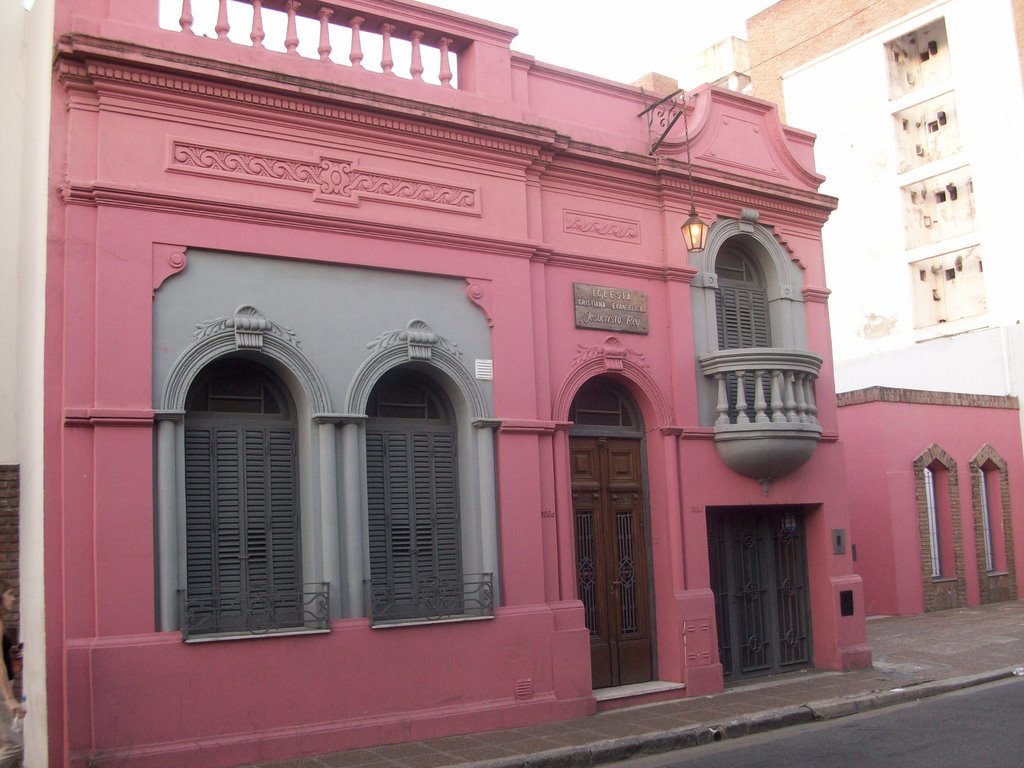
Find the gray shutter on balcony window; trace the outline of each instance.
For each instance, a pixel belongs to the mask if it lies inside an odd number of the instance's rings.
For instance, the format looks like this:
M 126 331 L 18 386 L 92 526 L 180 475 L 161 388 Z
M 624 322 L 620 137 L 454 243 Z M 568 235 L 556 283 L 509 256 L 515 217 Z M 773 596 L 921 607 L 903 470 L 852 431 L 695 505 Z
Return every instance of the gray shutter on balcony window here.
M 397 429 L 367 431 L 367 466 L 370 566 L 375 596 L 375 606 L 385 611 L 387 619 L 429 615 L 431 598 L 440 585 L 461 592 L 460 534 L 454 436 L 449 429 Z
M 723 279 L 719 288 L 716 302 L 719 349 L 737 349 L 759 347 L 767 347 L 771 346 L 769 326 L 766 291 L 760 287 L 729 285 Z

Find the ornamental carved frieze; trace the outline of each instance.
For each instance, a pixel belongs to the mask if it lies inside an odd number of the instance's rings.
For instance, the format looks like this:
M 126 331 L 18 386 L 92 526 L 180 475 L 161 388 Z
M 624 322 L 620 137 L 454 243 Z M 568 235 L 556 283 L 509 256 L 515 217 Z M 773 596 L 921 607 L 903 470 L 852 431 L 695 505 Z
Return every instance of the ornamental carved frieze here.
M 578 368 L 593 360 L 601 360 L 606 371 L 622 371 L 626 360 L 642 368 L 650 368 L 644 355 L 624 345 L 620 339 L 614 336 L 608 336 L 601 344 L 590 346 L 578 345 L 577 349 L 578 353 L 573 362 L 573 367 Z
M 259 350 L 264 347 L 264 336 L 271 335 L 291 346 L 300 349 L 301 345 L 294 332 L 267 319 L 252 305 L 240 305 L 231 317 L 219 318 L 196 326 L 197 329 L 193 335 L 193 344 L 225 331 L 234 330 L 235 348 L 242 350 Z
M 321 156 L 316 160 L 309 161 L 206 146 L 180 141 L 173 141 L 170 170 L 297 188 L 306 188 L 312 191 L 314 198 L 321 201 L 357 205 L 362 197 L 385 202 L 420 206 L 461 213 L 480 214 L 479 191 L 476 187 L 461 186 L 403 176 L 375 172 L 359 167 L 356 160 Z
M 640 231 L 640 222 L 564 209 L 563 214 L 563 228 L 566 233 L 575 234 L 636 244 L 640 244 L 641 240 Z
M 461 357 L 461 351 L 457 349 L 457 344 L 435 332 L 422 320 L 412 319 L 405 329 L 392 331 L 382 334 L 367 345 L 368 349 L 374 352 L 379 352 L 395 346 L 407 346 L 409 360 L 431 361 L 435 349 L 440 349 L 456 357 Z

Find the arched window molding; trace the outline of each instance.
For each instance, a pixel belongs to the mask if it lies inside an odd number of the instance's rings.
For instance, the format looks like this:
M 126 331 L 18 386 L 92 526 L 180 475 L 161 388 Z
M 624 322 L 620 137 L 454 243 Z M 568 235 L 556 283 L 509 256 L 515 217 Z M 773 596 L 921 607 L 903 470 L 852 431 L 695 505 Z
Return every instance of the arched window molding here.
M 716 260 L 723 247 L 735 237 L 762 269 L 766 286 L 773 348 L 806 349 L 807 335 L 801 291 L 802 283 L 801 271 L 787 251 L 767 228 L 758 224 L 756 212 L 744 210 L 740 219 L 720 219 L 711 227 L 705 249 L 695 256 L 698 273 L 692 284 L 695 297 L 695 310 L 700 316 L 696 318 L 695 339 L 700 346 L 697 353 L 718 350 L 718 340 L 714 293 L 718 286 L 716 271 Z
M 984 444 L 970 462 L 972 507 L 981 601 L 983 604 L 1017 599 L 1012 513 L 1007 463 L 989 444 Z M 990 554 L 992 563 L 989 568 Z
M 301 529 L 303 569 L 308 581 L 321 581 L 329 584 L 331 616 L 341 615 L 338 517 L 336 512 L 337 464 L 333 457 L 335 423 L 326 384 L 302 351 L 294 332 L 265 318 L 256 308 L 242 304 L 233 315 L 199 324 L 190 344 L 171 367 L 156 406 L 157 433 L 156 446 L 156 498 L 158 562 L 158 625 L 165 632 L 180 628 L 178 592 L 185 587 L 185 529 L 184 419 L 187 394 L 194 380 L 211 363 L 227 356 L 243 356 L 261 363 L 281 375 L 297 406 Z
M 915 497 L 919 534 L 922 585 L 925 611 L 942 610 L 966 605 L 966 587 L 957 462 L 938 445 L 933 444 L 914 459 Z M 941 526 L 936 538 L 942 539 L 936 544 L 952 555 L 952 563 L 946 558 L 942 568 L 943 576 L 933 576 L 932 563 L 933 533 L 930 523 L 930 504 L 935 504 L 935 520 Z M 947 536 L 951 540 L 947 547 L 944 540 Z M 934 483 L 929 487 L 929 472 Z
M 367 469 L 364 451 L 350 451 L 348 445 L 366 446 L 366 409 L 373 389 L 384 374 L 400 366 L 408 367 L 427 376 L 444 390 L 455 412 L 458 450 L 459 493 L 462 511 L 461 531 L 464 571 L 493 574 L 494 605 L 500 604 L 498 590 L 497 496 L 495 472 L 494 438 L 499 422 L 493 418 L 486 397 L 462 361 L 462 354 L 455 343 L 435 332 L 422 320 L 413 319 L 402 329 L 386 332 L 367 345 L 370 354 L 359 367 L 348 390 L 345 402 L 346 413 L 355 415 L 342 434 L 346 448 L 342 459 L 344 476 L 365 478 Z M 352 590 L 369 578 L 369 556 L 366 547 L 367 494 L 365 481 L 361 484 L 358 504 L 346 503 L 344 507 L 345 554 L 350 616 L 367 615 L 362 590 L 358 595 Z M 358 540 L 351 535 L 358 529 Z

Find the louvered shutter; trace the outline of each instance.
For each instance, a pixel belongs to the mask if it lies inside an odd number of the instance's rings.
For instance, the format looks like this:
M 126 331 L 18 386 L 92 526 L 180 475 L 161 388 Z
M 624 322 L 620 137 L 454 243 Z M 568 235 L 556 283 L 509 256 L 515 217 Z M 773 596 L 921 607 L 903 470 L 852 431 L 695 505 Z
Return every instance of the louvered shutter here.
M 301 620 L 301 565 L 293 429 L 232 425 L 185 429 L 187 589 L 190 605 L 190 630 L 196 633 L 238 631 L 256 626 L 264 628 L 293 625 Z
M 716 298 L 719 349 L 738 349 L 770 346 L 770 336 L 766 292 L 763 288 L 757 288 L 728 285 L 723 280 Z
M 766 292 L 763 288 L 731 284 L 722 279 L 716 298 L 719 349 L 742 349 L 771 346 Z M 735 408 L 737 385 L 735 374 L 727 374 L 726 381 L 730 420 L 738 416 Z M 755 383 L 752 377 L 747 377 L 744 382 L 744 393 L 748 405 L 747 414 L 751 419 L 755 418 L 754 405 L 755 394 L 754 389 Z
M 271 562 L 268 567 L 274 596 L 274 626 L 294 625 L 301 622 L 302 586 L 300 543 L 300 521 L 297 499 L 295 453 L 295 434 L 293 429 L 267 429 L 269 494 L 268 522 L 270 534 L 269 554 Z
M 382 618 L 407 618 L 437 613 L 440 592 L 450 595 L 445 612 L 459 612 L 462 586 L 455 447 L 454 435 L 446 431 L 388 429 L 367 431 L 367 466 L 370 566 L 374 595 L 372 610 Z
M 215 632 L 242 626 L 242 520 L 241 457 L 239 453 L 239 431 L 235 429 L 211 428 L 187 428 L 185 438 L 186 492 L 187 589 L 190 605 L 190 620 L 194 631 Z

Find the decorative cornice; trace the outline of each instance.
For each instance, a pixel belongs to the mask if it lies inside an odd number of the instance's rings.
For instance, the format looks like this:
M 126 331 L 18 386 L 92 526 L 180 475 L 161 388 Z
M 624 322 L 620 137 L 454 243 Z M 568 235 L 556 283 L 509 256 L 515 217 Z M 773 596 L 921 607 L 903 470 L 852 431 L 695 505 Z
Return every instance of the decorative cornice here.
M 381 335 L 365 346 L 373 352 L 381 352 L 393 347 L 403 346 L 407 348 L 408 360 L 430 361 L 433 357 L 435 348 L 441 350 L 456 358 L 461 358 L 462 354 L 455 343 L 431 330 L 423 320 L 412 319 L 405 329 L 388 332 Z
M 64 417 L 64 424 L 68 427 L 152 427 L 156 413 L 151 409 L 70 408 L 65 408 Z
M 578 353 L 572 363 L 574 368 L 582 367 L 586 363 L 592 360 L 601 360 L 606 371 L 623 371 L 624 361 L 629 360 L 640 368 L 649 369 L 649 365 L 645 359 L 644 355 L 624 345 L 620 339 L 614 336 L 608 336 L 602 344 L 587 347 L 582 345 L 577 346 Z
M 358 204 L 361 196 L 383 201 L 415 205 L 456 212 L 480 215 L 479 188 L 459 186 L 359 169 L 353 159 L 323 156 L 311 161 L 252 153 L 241 150 L 204 146 L 182 141 L 172 141 L 169 170 L 225 178 L 237 178 L 280 186 L 312 189 L 315 200 L 328 202 Z
M 582 235 L 636 244 L 641 244 L 641 236 L 640 223 L 635 221 L 565 209 L 563 209 L 563 229 L 566 233 Z
M 152 258 L 152 270 L 153 278 L 152 285 L 154 293 L 167 278 L 180 272 L 187 266 L 186 246 L 160 243 L 153 243 Z
M 57 76 L 68 85 L 79 88 L 105 81 L 180 94 L 188 98 L 207 97 L 262 109 L 272 109 L 407 135 L 451 142 L 532 159 L 538 157 L 539 150 L 533 142 L 548 144 L 558 137 L 553 131 L 497 119 L 487 120 L 481 125 L 482 116 L 428 104 L 440 119 L 472 121 L 474 125 L 493 130 L 528 134 L 521 137 L 509 138 L 473 132 L 456 126 L 414 121 L 401 115 L 423 111 L 424 103 L 360 90 L 321 81 L 301 81 L 300 85 L 307 88 L 310 82 L 326 96 L 372 101 L 376 108 L 391 108 L 392 112 L 373 112 L 333 105 L 324 101 L 312 101 L 260 89 L 280 82 L 239 86 L 225 85 L 184 74 L 150 71 L 122 64 L 94 61 L 77 61 L 61 56 L 56 65 Z M 227 77 L 266 80 L 266 72 L 217 62 Z M 208 69 L 212 62 L 206 59 L 195 59 L 191 64 Z M 89 43 L 104 43 L 90 38 Z M 179 64 L 178 60 L 162 64 Z
M 826 304 L 831 293 L 831 290 L 822 286 L 808 286 L 802 287 L 801 292 L 805 301 L 809 302 Z
M 489 326 L 494 328 L 494 321 L 492 315 L 492 285 L 490 280 L 473 278 L 467 278 L 466 294 L 469 299 L 483 311 Z
M 233 330 L 236 350 L 260 350 L 264 347 L 264 335 L 272 335 L 296 349 L 301 349 L 301 343 L 297 340 L 293 331 L 268 320 L 255 308 L 249 305 L 240 305 L 232 317 L 222 318 L 197 325 L 193 337 L 193 344 L 228 330 Z

